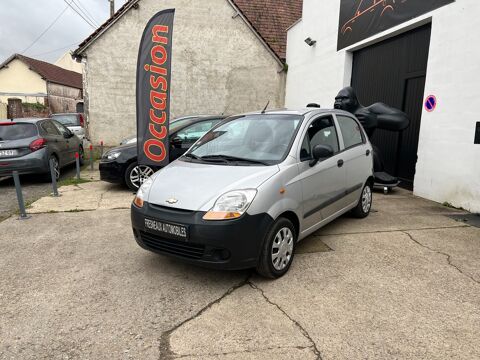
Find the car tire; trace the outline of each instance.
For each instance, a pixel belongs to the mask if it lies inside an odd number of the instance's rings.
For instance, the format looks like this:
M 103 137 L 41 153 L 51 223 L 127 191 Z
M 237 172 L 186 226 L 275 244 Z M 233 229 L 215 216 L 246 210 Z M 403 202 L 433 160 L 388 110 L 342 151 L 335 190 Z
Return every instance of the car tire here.
M 56 174 L 56 181 L 58 181 L 61 175 L 60 168 L 59 164 L 58 159 L 55 155 L 50 155 L 48 164 L 48 171 L 47 173 L 43 175 L 45 181 L 49 182 L 53 181 L 51 180 L 50 163 L 52 161 L 53 161 L 55 174 Z
M 80 166 L 83 166 L 85 162 L 85 155 L 83 146 L 80 146 L 79 149 L 78 153 L 79 155 L 79 162 Z
M 142 182 L 147 179 L 156 172 L 150 167 L 145 165 L 140 165 L 136 162 L 132 162 L 127 168 L 124 175 L 124 179 L 125 183 L 129 189 L 133 191 L 137 191 Z
M 351 212 L 354 217 L 359 218 L 364 218 L 368 216 L 370 212 L 372 204 L 373 198 L 372 185 L 369 181 L 364 187 L 362 190 L 357 206 Z
M 265 238 L 261 254 L 256 269 L 257 273 L 267 278 L 275 279 L 280 277 L 287 273 L 293 261 L 297 238 L 297 236 L 295 228 L 291 221 L 285 218 L 279 218 L 274 223 Z

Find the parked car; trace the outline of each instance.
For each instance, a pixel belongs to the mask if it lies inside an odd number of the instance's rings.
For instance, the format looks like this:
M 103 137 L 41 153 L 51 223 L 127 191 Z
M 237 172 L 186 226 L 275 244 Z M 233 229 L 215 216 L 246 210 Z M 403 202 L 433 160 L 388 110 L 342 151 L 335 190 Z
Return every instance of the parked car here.
M 44 119 L 16 119 L 0 122 L 0 175 L 11 175 L 13 171 L 18 171 L 19 174 L 45 174 L 48 179 L 50 175 L 49 161 L 52 160 L 57 180 L 60 176 L 61 168 L 75 162 L 75 153 L 79 152 L 80 163 L 83 164 L 84 158 L 84 151 L 81 140 L 76 136 L 67 128 L 55 120 L 43 118 Z
M 85 137 L 85 126 L 84 115 L 81 113 L 60 113 L 56 114 L 51 114 L 51 118 L 57 121 L 68 128 L 71 131 L 81 140 L 83 141 Z
M 202 115 L 198 115 L 196 116 L 186 116 L 173 119 L 170 123 L 170 124 L 174 124 L 175 122 L 175 126 L 178 126 L 189 123 L 190 120 L 202 117 L 210 117 L 212 116 Z M 124 139 L 120 142 L 120 145 L 132 144 L 137 142 L 137 138 L 136 134 L 131 136 Z
M 135 137 L 135 141 L 117 147 L 105 153 L 101 159 L 99 167 L 101 180 L 113 183 L 118 183 L 127 185 L 131 190 L 136 191 L 142 183 L 159 169 L 149 166 L 137 164 L 137 145 Z M 189 148 L 192 145 L 213 127 L 226 118 L 223 116 L 214 116 L 210 117 L 199 117 L 170 123 L 170 161 L 173 161 L 185 153 Z
M 261 275 L 272 278 L 280 277 L 288 271 L 293 259 L 297 242 L 348 211 L 360 218 L 368 216 L 372 202 L 373 170 L 372 147 L 360 123 L 352 114 L 339 110 L 325 110 L 310 108 L 300 111 L 268 111 L 229 118 L 206 134 L 183 156 L 159 171 L 145 181 L 138 191 L 131 208 L 131 218 L 135 239 L 142 248 L 205 266 L 226 269 L 256 268 Z

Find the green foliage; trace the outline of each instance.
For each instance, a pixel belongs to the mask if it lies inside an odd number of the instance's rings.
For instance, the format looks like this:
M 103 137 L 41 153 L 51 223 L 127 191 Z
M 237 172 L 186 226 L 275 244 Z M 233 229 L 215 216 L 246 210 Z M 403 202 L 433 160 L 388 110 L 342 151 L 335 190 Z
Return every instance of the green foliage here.
M 22 105 L 25 109 L 29 109 L 37 111 L 44 111 L 48 109 L 45 105 L 38 102 L 34 103 L 23 102 Z

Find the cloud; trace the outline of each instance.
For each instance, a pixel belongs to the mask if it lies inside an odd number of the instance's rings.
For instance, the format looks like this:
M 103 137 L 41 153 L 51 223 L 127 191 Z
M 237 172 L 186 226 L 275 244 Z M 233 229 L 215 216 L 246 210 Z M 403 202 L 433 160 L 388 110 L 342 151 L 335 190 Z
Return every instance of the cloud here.
M 67 6 L 64 0 L 2 0 L 0 15 L 0 63 L 6 59 L 14 53 L 20 53 L 32 44 L 37 37 L 44 31 Z M 67 9 L 54 25 L 30 48 L 24 54 L 44 61 L 53 62 L 70 49 L 76 49 L 77 45 L 95 30 L 90 26 L 75 12 L 71 8 Z M 110 6 L 108 0 L 73 0 L 87 10 L 98 26 L 108 19 Z M 116 0 L 116 9 L 123 5 L 126 0 Z

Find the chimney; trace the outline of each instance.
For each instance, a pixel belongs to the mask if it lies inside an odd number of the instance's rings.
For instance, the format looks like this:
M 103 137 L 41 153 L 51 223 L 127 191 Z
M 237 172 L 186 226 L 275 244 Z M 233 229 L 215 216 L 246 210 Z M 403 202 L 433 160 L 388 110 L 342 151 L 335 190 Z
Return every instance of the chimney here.
M 115 5 L 114 0 L 109 0 L 110 4 L 110 17 L 114 17 L 113 16 L 115 12 Z

